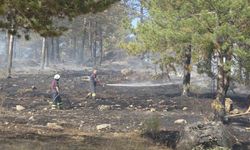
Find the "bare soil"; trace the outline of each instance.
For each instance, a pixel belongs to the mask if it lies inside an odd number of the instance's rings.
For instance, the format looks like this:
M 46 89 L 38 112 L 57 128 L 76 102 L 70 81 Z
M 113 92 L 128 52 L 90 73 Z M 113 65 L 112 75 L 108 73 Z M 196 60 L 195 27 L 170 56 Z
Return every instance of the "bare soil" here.
M 181 88 L 178 84 L 174 84 L 154 87 L 124 87 L 98 86 L 97 91 L 97 97 L 95 100 L 85 98 L 88 92 L 89 86 L 88 82 L 82 80 L 82 76 L 91 74 L 87 71 L 61 71 L 61 95 L 63 102 L 63 110 L 51 110 L 50 104 L 51 100 L 49 88 L 53 75 L 43 72 L 38 74 L 18 72 L 11 79 L 0 79 L 0 149 L 103 149 L 166 149 L 175 148 L 182 130 L 185 124 L 175 124 L 174 121 L 178 119 L 184 119 L 189 123 L 200 121 L 208 121 L 212 119 L 213 112 L 210 106 L 212 99 L 209 93 L 198 93 L 194 92 L 190 97 L 181 97 Z M 242 116 L 242 122 L 232 120 L 227 126 L 230 131 L 241 144 L 241 149 L 250 149 L 250 131 L 245 128 L 250 127 L 249 116 Z M 99 76 L 103 83 L 119 83 L 126 82 L 123 76 L 118 72 L 106 70 L 99 72 Z M 248 106 L 248 102 L 244 95 L 231 97 L 235 102 L 235 107 L 242 111 L 246 110 Z M 157 135 L 144 134 L 149 128 L 150 124 L 146 123 L 153 120 L 152 126 L 152 130 L 157 130 Z M 111 124 L 111 128 L 100 131 L 96 130 L 96 126 L 101 124 Z M 55 123 L 63 128 L 58 129 L 47 127 L 47 123 Z M 22 105 L 25 109 L 21 111 L 16 111 L 16 105 Z M 105 109 L 99 109 L 106 105 Z M 187 106 L 187 110 L 182 109 Z

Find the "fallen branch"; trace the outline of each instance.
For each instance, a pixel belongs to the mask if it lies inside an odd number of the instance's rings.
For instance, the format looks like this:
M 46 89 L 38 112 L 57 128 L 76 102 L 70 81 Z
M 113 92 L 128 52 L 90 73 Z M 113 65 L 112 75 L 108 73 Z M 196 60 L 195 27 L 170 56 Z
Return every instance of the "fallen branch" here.
M 245 115 L 250 114 L 250 112 L 243 112 L 245 113 L 234 114 L 225 116 L 228 117 L 232 117 Z

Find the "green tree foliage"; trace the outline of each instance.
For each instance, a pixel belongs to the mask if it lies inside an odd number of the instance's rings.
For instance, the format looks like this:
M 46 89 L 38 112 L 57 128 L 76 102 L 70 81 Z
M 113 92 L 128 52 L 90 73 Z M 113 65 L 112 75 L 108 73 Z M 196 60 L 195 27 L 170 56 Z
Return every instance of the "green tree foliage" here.
M 180 0 L 175 1 L 169 0 L 152 0 L 144 3 L 148 13 L 148 19 L 138 25 L 134 31 L 135 39 L 123 47 L 127 48 L 132 54 L 142 53 L 148 51 L 160 53 L 162 57 L 166 56 L 175 58 L 175 62 L 182 62 L 188 46 L 192 46 L 192 54 L 193 62 L 197 62 L 200 71 L 202 72 L 211 73 L 210 68 L 211 57 L 217 57 L 218 61 L 217 86 L 217 98 L 221 100 L 225 97 L 230 81 L 232 78 L 232 68 L 237 63 L 242 61 L 241 65 L 247 73 L 250 65 L 248 60 L 249 56 L 249 38 L 250 34 L 249 30 L 250 26 L 250 8 L 248 0 L 188 0 L 190 1 Z
M 185 75 L 183 83 L 184 83 L 183 92 L 184 95 L 188 94 L 190 81 L 190 76 L 191 66 L 190 66 L 191 55 L 185 55 L 189 50 L 192 40 L 193 26 L 190 25 L 193 24 L 193 20 L 190 18 L 188 10 L 183 8 L 188 7 L 188 3 L 183 3 L 180 1 L 175 1 L 154 0 L 143 3 L 147 11 L 148 9 L 148 15 L 147 19 L 140 23 L 134 31 L 136 37 L 134 41 L 129 43 L 130 44 L 123 45 L 130 53 L 135 54 L 141 53 L 145 53 L 149 51 L 153 53 L 160 53 L 160 61 L 156 60 L 161 66 L 173 68 L 171 64 L 175 63 L 184 65 Z M 189 56 L 190 58 L 185 58 Z
M 79 15 L 84 14 L 91 12 L 96 12 L 105 10 L 109 6 L 119 0 L 90 0 L 86 1 L 80 0 L 35 0 L 29 1 L 31 0 L 21 0 L 23 1 L 15 0 L 3 0 L 0 4 L 0 15 L 6 17 L 6 19 L 2 19 L 0 25 L 1 28 L 5 28 L 9 29 L 14 27 L 14 30 L 17 30 L 17 28 L 31 29 L 37 32 L 43 36 L 57 36 L 60 32 L 65 30 L 65 28 L 61 26 L 57 27 L 53 25 L 53 20 L 55 17 L 64 18 L 68 17 L 70 19 L 74 17 Z
M 34 31 L 38 33 L 44 37 L 51 37 L 61 35 L 66 28 L 62 26 L 55 26 L 53 20 L 57 18 L 67 18 L 72 19 L 73 17 L 91 12 L 95 12 L 102 11 L 112 4 L 120 0 L 89 0 L 85 1 L 81 0 L 52 0 L 54 1 L 48 0 L 1 0 L 0 7 L 0 17 L 1 15 L 0 24 L 0 28 L 6 29 L 10 35 L 9 38 L 9 50 L 8 73 L 10 77 L 11 72 L 13 49 L 14 35 L 19 35 L 18 32 L 23 31 L 26 39 L 29 39 L 29 32 L 30 30 Z M 44 49 L 42 53 L 45 54 Z M 46 57 L 42 57 L 43 59 Z

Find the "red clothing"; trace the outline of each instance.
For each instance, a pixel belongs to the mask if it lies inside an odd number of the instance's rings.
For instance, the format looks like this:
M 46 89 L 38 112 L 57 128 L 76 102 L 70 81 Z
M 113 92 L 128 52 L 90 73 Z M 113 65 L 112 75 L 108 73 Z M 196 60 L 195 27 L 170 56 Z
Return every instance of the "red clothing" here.
M 54 79 L 53 81 L 52 79 L 51 86 L 51 91 L 53 92 L 57 92 L 56 87 L 58 87 L 58 82 Z

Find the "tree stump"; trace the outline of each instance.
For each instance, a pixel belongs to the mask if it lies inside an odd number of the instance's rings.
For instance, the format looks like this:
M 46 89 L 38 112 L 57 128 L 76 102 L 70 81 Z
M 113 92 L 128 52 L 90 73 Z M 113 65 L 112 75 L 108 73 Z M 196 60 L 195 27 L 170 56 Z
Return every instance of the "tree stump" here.
M 177 150 L 186 150 L 197 149 L 197 147 L 201 148 L 206 149 L 217 147 L 222 147 L 231 148 L 236 142 L 235 138 L 229 132 L 226 126 L 224 126 L 222 122 L 211 122 L 205 123 L 201 122 L 197 122 L 186 126 L 182 132 L 180 138 L 180 140 L 177 147 Z

